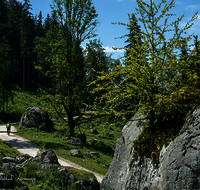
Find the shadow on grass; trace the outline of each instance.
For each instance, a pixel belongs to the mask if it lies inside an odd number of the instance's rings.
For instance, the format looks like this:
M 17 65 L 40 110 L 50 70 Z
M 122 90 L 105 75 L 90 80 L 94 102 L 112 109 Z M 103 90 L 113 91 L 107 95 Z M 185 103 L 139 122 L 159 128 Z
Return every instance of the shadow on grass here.
M 33 149 L 33 148 L 37 149 L 38 147 L 33 144 L 29 142 L 24 141 L 17 139 L 10 139 L 12 140 L 7 140 L 3 141 L 4 143 L 11 147 L 18 149 Z
M 64 145 L 59 143 L 51 142 L 47 142 L 45 145 L 45 149 L 58 149 L 71 150 L 69 146 L 66 145 L 68 144 Z M 40 144 L 45 143 L 43 141 L 33 140 L 31 141 L 38 146 L 40 146 Z
M 89 149 L 92 149 L 96 151 L 100 151 L 104 154 L 109 156 L 113 156 L 114 155 L 114 151 L 116 150 L 112 149 L 109 145 L 107 145 L 100 141 L 93 143 L 92 141 L 90 145 L 90 143 L 86 143 L 84 146 Z

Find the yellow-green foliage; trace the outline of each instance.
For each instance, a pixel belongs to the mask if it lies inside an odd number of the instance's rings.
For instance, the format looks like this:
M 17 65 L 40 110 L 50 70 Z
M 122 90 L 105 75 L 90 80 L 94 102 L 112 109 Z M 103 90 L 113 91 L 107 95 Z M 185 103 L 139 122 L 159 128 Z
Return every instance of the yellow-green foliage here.
M 124 124 L 131 118 L 126 116 L 138 112 L 144 113 L 145 117 L 144 119 L 150 121 L 144 124 L 144 129 L 138 138 L 134 143 L 136 147 L 137 154 L 136 158 L 140 156 L 153 154 L 158 155 L 161 145 L 167 145 L 168 141 L 174 139 L 177 135 L 180 129 L 180 124 L 186 113 L 177 114 L 182 116 L 175 119 L 173 116 L 181 110 L 181 106 L 187 103 L 184 93 L 184 84 L 177 80 L 172 81 L 176 74 L 181 72 L 181 69 L 186 68 L 186 62 L 180 61 L 180 57 L 177 53 L 180 47 L 180 43 L 184 41 L 187 42 L 192 39 L 192 35 L 186 36 L 188 29 L 192 27 L 194 20 L 198 17 L 196 12 L 190 21 L 180 30 L 179 23 L 183 19 L 184 14 L 172 22 L 168 19 L 175 15 L 169 12 L 175 5 L 175 0 L 170 1 L 164 0 L 157 4 L 152 0 L 147 3 L 141 0 L 137 0 L 136 14 L 144 29 L 141 33 L 142 44 L 138 42 L 133 44 L 133 47 L 129 49 L 129 54 L 125 56 L 124 65 L 118 65 L 109 73 L 101 73 L 97 80 L 93 81 L 91 85 L 96 84 L 97 87 L 93 90 L 93 93 L 100 92 L 104 95 L 97 97 L 91 109 L 96 111 L 95 113 L 106 116 L 107 118 L 112 117 L 114 122 L 119 121 Z M 115 79 L 121 75 L 125 78 L 118 84 Z M 158 163 L 157 155 L 156 157 L 153 162 Z M 187 95 L 189 95 L 191 91 L 187 89 Z M 168 124 L 164 127 L 166 120 L 168 120 Z M 163 117 L 158 123 L 156 120 Z M 130 27 L 131 23 L 125 25 Z M 167 38 L 169 32 L 171 37 Z M 121 109 L 117 109 L 122 104 Z M 180 121 L 173 124 L 176 120 Z
M 174 117 L 168 118 L 170 119 L 164 122 L 157 122 L 159 123 L 157 124 L 162 126 L 155 127 L 155 130 L 153 134 L 150 127 L 144 127 L 137 139 L 133 141 L 134 151 L 134 156 L 135 160 L 137 160 L 142 157 L 146 156 L 152 159 L 153 163 L 158 167 L 159 161 L 160 152 L 163 146 L 167 147 L 169 143 L 175 139 L 178 135 L 183 126 L 185 120 L 184 115 L 180 112 L 177 111 L 170 114 L 174 114 Z

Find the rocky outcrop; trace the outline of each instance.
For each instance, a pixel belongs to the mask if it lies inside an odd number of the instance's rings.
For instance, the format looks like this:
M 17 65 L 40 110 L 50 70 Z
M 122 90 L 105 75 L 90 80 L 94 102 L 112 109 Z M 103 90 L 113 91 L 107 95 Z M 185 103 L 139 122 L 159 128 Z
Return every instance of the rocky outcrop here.
M 54 124 L 49 117 L 48 113 L 47 113 L 39 108 L 37 107 L 28 107 L 25 112 L 22 116 L 20 120 L 19 127 L 19 129 L 30 128 L 34 127 L 40 130 L 50 132 L 54 130 Z
M 62 166 L 58 163 L 58 159 L 55 153 L 51 150 L 44 152 L 34 157 L 32 157 L 28 155 L 22 155 L 16 156 L 16 160 L 15 158 L 7 157 L 0 156 L 0 163 L 3 163 L 0 167 L 0 189 L 29 189 L 27 185 L 22 181 L 21 177 L 25 171 L 26 170 L 27 171 L 26 167 L 30 165 L 32 167 L 31 165 L 36 165 L 40 168 L 35 172 L 34 173 L 34 178 L 31 178 L 30 173 L 28 175 L 29 179 L 33 180 L 32 183 L 36 183 L 35 179 L 35 175 L 42 176 L 40 175 L 45 176 L 45 171 L 48 173 L 52 171 L 55 171 L 51 173 L 55 173 L 55 178 L 59 178 L 63 180 L 61 184 L 65 186 L 64 187 L 68 187 L 73 186 L 73 189 L 78 189 L 76 188 L 87 190 L 87 189 L 94 190 L 99 190 L 100 186 L 98 182 L 95 177 L 91 178 L 92 175 L 89 176 L 87 172 L 88 178 L 89 179 L 85 180 L 80 179 L 81 173 L 78 172 L 82 170 L 78 170 L 71 173 L 70 170 L 73 170 L 72 169 Z M 39 184 L 37 188 L 42 189 L 42 185 Z M 6 155 L 2 152 L 1 153 L 2 155 Z M 63 188 L 63 186 L 60 186 L 60 188 Z M 75 175 L 80 175 L 78 176 Z M 38 179 L 40 178 L 39 176 Z M 27 179 L 26 177 L 25 180 Z
M 131 142 L 137 138 L 143 128 L 137 127 L 137 121 L 129 122 L 130 126 L 125 125 L 122 131 L 123 136 L 117 139 L 115 152 L 113 160 L 111 164 L 108 172 L 104 178 L 101 184 L 101 190 L 127 190 L 131 189 L 138 190 L 174 190 L 176 189 L 199 190 L 200 186 L 200 125 L 199 127 L 200 119 L 200 107 L 198 107 L 192 114 L 188 114 L 186 121 L 182 129 L 179 134 L 179 136 L 166 147 L 167 148 L 163 147 L 160 153 L 160 163 L 158 168 L 154 166 L 151 159 L 146 157 L 143 157 L 136 161 L 134 161 L 134 148 Z M 135 115 L 131 120 L 137 119 L 143 116 Z
M 46 169 L 46 170 L 51 168 L 54 167 L 60 166 L 59 161 L 58 163 L 58 159 L 55 153 L 51 150 L 44 152 L 35 156 L 36 157 L 31 157 L 23 164 L 21 165 L 24 165 L 31 162 L 32 163 L 37 165 L 41 167 L 39 168 L 45 169 Z

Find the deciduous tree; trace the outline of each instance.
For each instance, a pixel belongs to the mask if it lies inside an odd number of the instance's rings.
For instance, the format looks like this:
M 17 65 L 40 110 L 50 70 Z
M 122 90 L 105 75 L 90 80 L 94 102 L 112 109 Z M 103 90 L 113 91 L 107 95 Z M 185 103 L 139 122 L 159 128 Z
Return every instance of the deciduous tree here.
M 85 40 L 95 36 L 94 32 L 97 25 L 97 15 L 94 6 L 92 6 L 91 0 L 63 0 L 65 1 L 58 0 L 54 0 L 52 7 L 53 11 L 57 16 L 59 26 L 56 31 L 55 28 L 48 32 L 48 35 L 52 36 L 50 43 L 50 50 L 47 54 L 46 58 L 46 62 L 50 63 L 49 68 L 45 74 L 51 79 L 50 87 L 45 88 L 41 91 L 43 94 L 43 99 L 47 101 L 49 106 L 50 104 L 61 119 L 69 126 L 70 136 L 74 136 L 74 127 L 80 125 L 83 121 L 83 114 L 81 111 L 81 105 L 83 105 L 84 96 L 86 95 L 87 85 L 85 65 L 83 54 L 83 50 L 81 47 L 81 43 Z M 42 70 L 42 66 L 36 67 Z M 44 53 L 48 49 L 44 48 Z M 78 118 L 74 118 L 77 114 Z M 94 116 L 92 116 L 87 120 L 89 120 Z

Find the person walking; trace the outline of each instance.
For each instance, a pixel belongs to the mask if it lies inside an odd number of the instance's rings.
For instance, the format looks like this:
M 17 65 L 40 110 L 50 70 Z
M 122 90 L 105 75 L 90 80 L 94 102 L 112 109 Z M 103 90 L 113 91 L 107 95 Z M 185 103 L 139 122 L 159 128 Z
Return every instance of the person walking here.
M 7 128 L 7 134 L 9 137 L 10 134 L 11 126 L 9 122 L 8 123 L 6 126 Z

